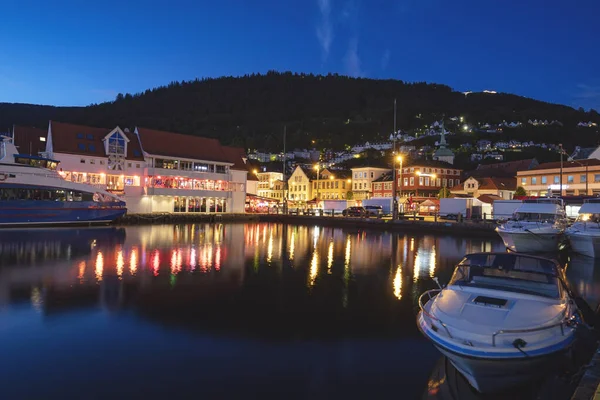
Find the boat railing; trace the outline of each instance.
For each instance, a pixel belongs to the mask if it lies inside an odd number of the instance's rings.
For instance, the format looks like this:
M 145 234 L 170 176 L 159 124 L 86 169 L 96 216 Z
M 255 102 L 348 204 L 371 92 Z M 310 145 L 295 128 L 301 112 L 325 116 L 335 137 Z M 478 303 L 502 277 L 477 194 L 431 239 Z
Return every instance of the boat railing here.
M 16 174 L 21 175 L 36 176 L 44 178 L 51 178 L 59 180 L 65 180 L 61 176 L 56 174 L 50 173 L 46 173 L 26 172 L 20 172 L 16 173 L 12 172 L 4 172 L 0 171 L 0 173 L 9 174 Z
M 436 321 L 443 327 L 450 338 L 453 338 L 448 328 L 444 322 L 440 319 L 434 316 L 430 313 L 424 307 L 426 303 L 422 302 L 426 294 L 428 298 L 427 301 L 428 302 L 438 294 L 443 289 L 432 289 L 425 292 L 419 297 L 418 302 L 419 307 L 422 313 L 432 319 Z M 435 293 L 435 295 L 431 294 Z
M 495 347 L 496 345 L 496 336 L 503 334 L 509 334 L 528 333 L 540 331 L 560 327 L 561 331 L 561 335 L 564 336 L 564 327 L 565 321 L 561 321 L 561 322 L 550 325 L 540 327 L 523 329 L 505 330 L 500 330 L 493 333 L 492 338 L 492 346 Z

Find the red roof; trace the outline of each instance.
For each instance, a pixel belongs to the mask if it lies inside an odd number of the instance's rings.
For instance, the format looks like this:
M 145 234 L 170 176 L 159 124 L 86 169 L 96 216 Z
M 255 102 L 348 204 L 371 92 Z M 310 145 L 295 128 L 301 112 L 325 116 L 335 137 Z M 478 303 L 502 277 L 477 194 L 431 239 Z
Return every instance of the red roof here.
M 54 153 L 64 153 L 102 157 L 106 157 L 105 149 L 103 139 L 114 129 L 91 127 L 80 125 L 51 121 L 52 145 Z M 123 132 L 128 139 L 126 160 L 144 160 L 137 137 L 133 133 Z
M 14 143 L 20 154 L 38 155 L 38 153 L 45 151 L 46 145 L 46 141 L 41 141 L 40 137 L 46 138 L 47 134 L 47 129 L 43 129 L 31 127 L 14 126 L 13 131 L 13 137 Z
M 214 139 L 171 132 L 162 131 L 139 127 L 136 127 L 144 151 L 151 154 L 172 157 L 177 157 L 200 160 L 223 162 L 232 162 L 227 156 L 218 140 Z
M 496 200 L 502 200 L 503 198 L 497 195 L 489 194 L 486 194 L 479 196 L 477 199 L 482 202 L 489 204 L 494 204 L 492 203 Z
M 249 167 L 250 167 L 245 160 L 247 160 L 247 156 L 244 148 L 239 147 L 221 146 L 221 148 L 226 156 L 230 162 L 234 164 L 230 169 L 242 170 L 250 172 Z
M 589 166 L 595 166 L 600 165 L 600 160 L 596 159 L 582 159 L 575 161 L 570 161 L 564 160 L 562 164 L 563 168 L 575 168 Z M 559 161 L 557 162 L 552 162 L 540 164 L 530 170 L 560 169 L 562 163 Z
M 479 190 L 516 190 L 517 185 L 516 178 L 482 178 L 478 179 L 479 184 Z

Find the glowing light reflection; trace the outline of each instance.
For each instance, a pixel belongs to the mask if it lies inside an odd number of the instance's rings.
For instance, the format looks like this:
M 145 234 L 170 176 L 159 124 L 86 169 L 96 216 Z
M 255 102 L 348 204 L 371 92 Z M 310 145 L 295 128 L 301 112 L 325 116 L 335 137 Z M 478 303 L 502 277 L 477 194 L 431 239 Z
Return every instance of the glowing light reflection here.
M 290 244 L 289 251 L 289 260 L 293 260 L 294 259 L 295 243 L 295 231 L 292 231 Z
M 334 240 L 330 241 L 328 251 L 328 256 L 327 273 L 330 274 L 332 273 L 331 268 L 332 270 L 334 251 L 334 245 L 333 241 Z
M 313 253 L 313 257 L 312 257 L 310 266 L 309 283 L 310 286 L 313 286 L 315 282 L 316 278 L 318 274 L 319 262 L 319 255 L 317 250 L 316 249 Z
M 197 261 L 196 259 L 197 257 L 196 249 L 195 248 L 191 248 L 190 253 L 190 258 L 189 262 L 191 269 L 191 271 L 194 271 L 196 269 Z
M 268 241 L 267 250 L 267 255 L 266 259 L 267 263 L 271 263 L 273 254 L 273 232 L 271 229 Z
M 103 255 L 101 251 L 98 251 L 95 264 L 95 272 L 96 280 L 98 281 L 102 281 L 103 273 L 104 262 L 103 261 Z
M 133 247 L 131 250 L 130 260 L 129 265 L 130 273 L 131 275 L 135 275 L 137 271 L 138 265 L 138 251 L 137 247 Z
M 85 261 L 81 261 L 79 264 L 78 269 L 78 278 L 80 281 L 83 280 L 85 272 L 86 267 L 86 263 Z
M 221 266 L 221 246 L 219 245 L 216 250 L 215 255 L 215 270 L 218 271 L 220 270 Z
M 158 276 L 159 274 L 160 262 L 160 258 L 159 251 L 157 250 L 155 250 L 153 254 L 152 260 L 153 274 L 154 276 Z
M 394 295 L 399 301 L 402 297 L 402 270 L 401 265 L 398 265 L 395 276 L 394 275 L 393 285 Z
M 117 273 L 118 277 L 121 278 L 123 274 L 124 264 L 123 251 L 121 247 L 117 252 L 117 259 L 116 263 Z

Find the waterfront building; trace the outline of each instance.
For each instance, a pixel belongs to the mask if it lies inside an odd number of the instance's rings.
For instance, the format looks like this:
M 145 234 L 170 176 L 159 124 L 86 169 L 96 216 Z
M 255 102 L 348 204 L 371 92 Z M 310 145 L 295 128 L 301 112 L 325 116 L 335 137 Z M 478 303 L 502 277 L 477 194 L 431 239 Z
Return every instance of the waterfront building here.
M 450 188 L 460 183 L 462 170 L 454 167 L 450 164 L 445 162 L 432 160 L 417 160 L 407 165 L 402 165 L 402 170 L 397 169 L 396 175 L 397 179 L 396 184 L 397 195 L 400 197 L 436 197 L 440 189 L 444 187 Z M 387 173 L 373 184 L 373 197 L 392 197 L 393 190 L 392 183 L 392 173 Z
M 275 194 L 276 194 L 275 183 L 283 180 L 283 173 L 279 172 L 266 172 L 259 172 L 256 174 L 258 179 L 257 196 L 261 197 L 273 199 L 278 198 Z
M 351 173 L 348 171 L 344 171 L 340 170 L 332 171 L 325 169 L 320 172 L 319 179 L 315 179 L 312 183 L 313 187 L 313 192 L 319 200 L 344 200 L 348 198 L 348 192 L 352 192 L 351 185 Z
M 315 179 L 316 175 L 315 171 L 303 168 L 300 166 L 296 166 L 296 167 L 288 180 L 288 199 L 298 205 L 304 205 L 315 197 L 312 188 L 311 182 Z
M 387 172 L 389 172 L 389 168 L 369 167 L 360 167 L 356 168 L 352 168 L 352 185 L 353 199 L 358 201 L 373 197 L 372 182 L 380 177 Z
M 463 182 L 456 185 L 450 189 L 450 190 L 453 195 L 474 197 L 477 198 L 484 195 L 491 195 L 497 197 L 498 199 L 511 200 L 517 187 L 516 178 L 495 178 L 491 177 L 481 178 L 476 178 L 471 176 Z
M 562 195 L 570 196 L 575 195 L 600 195 L 600 160 L 596 159 L 583 159 L 585 160 L 564 161 L 562 164 Z M 559 195 L 561 190 L 561 162 L 542 163 L 532 169 L 526 170 L 518 171 L 517 176 L 517 185 L 523 187 L 529 196 Z
M 218 140 L 142 128 L 136 128 L 134 132 L 116 127 L 112 129 L 100 128 L 50 121 L 45 137 L 45 147 L 42 153 L 47 157 L 60 161 L 59 172 L 67 180 L 99 186 L 122 197 L 126 201 L 129 212 L 244 212 L 247 169 L 244 149 L 219 145 Z M 26 128 L 15 127 L 13 132 L 16 144 L 23 150 L 31 140 Z

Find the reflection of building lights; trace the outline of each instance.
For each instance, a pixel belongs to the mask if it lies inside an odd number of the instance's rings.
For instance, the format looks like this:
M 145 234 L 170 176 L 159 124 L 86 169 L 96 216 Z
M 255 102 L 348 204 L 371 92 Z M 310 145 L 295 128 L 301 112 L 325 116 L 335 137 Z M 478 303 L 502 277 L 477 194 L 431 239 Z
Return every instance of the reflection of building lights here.
M 197 255 L 196 250 L 195 248 L 191 248 L 190 253 L 190 258 L 189 262 L 191 269 L 191 271 L 194 271 L 196 268 L 197 261 L 196 260 Z
M 97 282 L 102 280 L 103 272 L 103 255 L 101 251 L 98 251 L 95 264 L 95 274 Z
M 131 251 L 130 260 L 130 266 L 129 264 L 130 269 L 130 273 L 131 275 L 135 275 L 137 271 L 137 258 L 138 258 L 137 254 L 138 250 L 137 247 L 133 247 Z
M 86 264 L 86 262 L 85 261 L 81 261 L 79 264 L 78 271 L 79 271 L 78 276 L 79 281 L 83 280 L 85 272 Z
M 215 270 L 218 271 L 220 270 L 221 266 L 221 245 L 217 246 L 215 254 Z
M 41 312 L 42 310 L 43 298 L 41 290 L 37 287 L 33 287 L 31 293 L 30 299 L 32 306 L 36 311 Z
M 267 256 L 266 261 L 267 263 L 271 263 L 273 254 L 273 232 L 271 229 L 268 241 L 267 252 Z
M 436 263 L 436 248 L 434 244 L 431 248 L 431 250 L 429 262 L 429 276 L 433 278 L 435 273 Z
M 309 279 L 310 277 L 309 285 L 312 286 L 314 285 L 318 272 L 319 263 L 318 259 L 319 257 L 318 252 L 315 248 L 315 250 L 313 253 L 313 255 L 310 266 L 310 274 Z
M 154 277 L 159 275 L 160 262 L 160 258 L 159 251 L 157 250 L 155 250 L 152 259 L 152 263 Z
M 414 237 L 411 237 L 410 244 L 410 251 L 413 252 L 414 250 L 415 241 Z
M 319 227 L 317 226 L 315 226 L 313 232 L 313 248 L 316 248 L 319 236 Z
M 328 259 L 327 270 L 328 274 L 331 274 L 332 273 L 331 269 L 332 269 L 333 260 L 334 250 L 334 245 L 333 241 L 334 240 L 330 241 L 328 251 Z
M 289 259 L 292 260 L 294 259 L 295 243 L 295 231 L 292 231 L 290 243 L 289 252 Z
M 116 263 L 117 271 L 117 275 L 120 277 L 122 277 L 124 266 L 124 261 L 122 248 L 120 248 L 117 252 L 117 259 Z
M 402 270 L 401 265 L 398 265 L 398 266 L 393 282 L 393 288 L 395 297 L 399 300 L 402 298 Z

